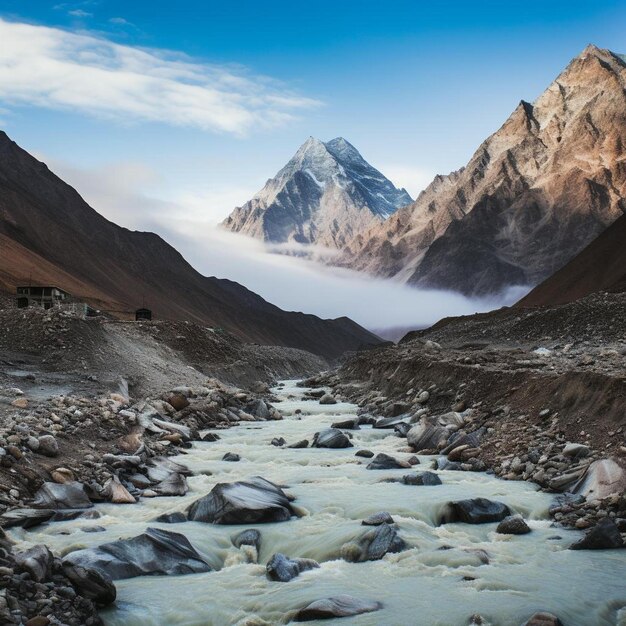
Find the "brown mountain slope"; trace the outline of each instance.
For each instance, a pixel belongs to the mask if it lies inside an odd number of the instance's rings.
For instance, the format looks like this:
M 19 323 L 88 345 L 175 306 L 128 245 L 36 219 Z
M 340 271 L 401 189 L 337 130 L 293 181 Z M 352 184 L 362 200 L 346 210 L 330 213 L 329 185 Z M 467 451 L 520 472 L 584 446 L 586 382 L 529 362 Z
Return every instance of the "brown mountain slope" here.
M 457 290 L 469 294 L 487 294 L 514 284 L 536 284 L 560 268 L 626 210 L 626 151 L 626 62 L 612 52 L 588 45 L 533 104 L 522 101 L 502 127 L 480 146 L 466 167 L 447 176 L 438 176 L 414 203 L 398 211 L 380 227 L 353 241 L 345 263 L 377 274 L 402 278 L 411 284 Z
M 192 321 L 226 328 L 244 341 L 297 347 L 331 358 L 369 343 L 378 343 L 378 338 L 348 319 L 324 320 L 312 315 L 282 311 L 237 283 L 201 275 L 192 268 L 177 251 L 155 234 L 129 231 L 108 221 L 87 205 L 76 191 L 53 174 L 43 163 L 39 162 L 0 131 L 0 287 L 12 292 L 17 284 L 30 280 L 53 283 L 100 308 L 122 311 L 133 310 L 145 302 L 159 318 Z
M 619 218 L 601 234 L 594 241 L 562 268 L 535 288 L 517 303 L 517 307 L 528 307 L 554 305 L 572 302 L 597 291 L 626 292 L 626 215 Z

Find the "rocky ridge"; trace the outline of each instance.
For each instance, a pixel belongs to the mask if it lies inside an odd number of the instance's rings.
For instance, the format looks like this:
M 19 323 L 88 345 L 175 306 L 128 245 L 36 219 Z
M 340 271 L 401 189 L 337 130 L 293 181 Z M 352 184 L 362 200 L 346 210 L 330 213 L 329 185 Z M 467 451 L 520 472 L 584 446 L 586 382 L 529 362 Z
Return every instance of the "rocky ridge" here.
M 437 176 L 412 204 L 400 210 L 382 224 L 354 237 L 340 263 L 381 276 L 393 276 L 414 285 L 456 290 L 470 295 L 492 294 L 512 285 L 535 285 L 554 273 L 624 213 L 626 186 L 624 151 L 626 143 L 626 64 L 621 56 L 590 45 L 569 65 L 533 104 L 522 101 L 501 128 L 483 142 L 466 166 L 446 176 Z
M 341 137 L 326 142 L 310 137 L 299 149 L 291 160 L 249 202 L 235 209 L 222 225 L 226 229 L 273 243 L 288 243 L 313 244 L 339 250 L 357 234 L 383 221 L 401 207 L 412 201 L 405 189 L 399 190 L 377 170 L 367 163 L 354 147 Z

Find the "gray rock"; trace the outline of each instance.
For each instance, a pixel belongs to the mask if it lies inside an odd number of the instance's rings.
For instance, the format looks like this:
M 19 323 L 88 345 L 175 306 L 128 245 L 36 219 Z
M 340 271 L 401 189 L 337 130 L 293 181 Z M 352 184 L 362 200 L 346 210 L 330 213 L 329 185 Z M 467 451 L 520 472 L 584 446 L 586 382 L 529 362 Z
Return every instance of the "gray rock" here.
M 374 453 L 372 451 L 368 450 L 360 450 L 355 453 L 355 456 L 365 458 L 370 458 L 374 457 Z
M 319 563 L 311 559 L 299 558 L 291 559 L 281 553 L 275 553 L 266 566 L 266 574 L 269 579 L 274 581 L 287 582 L 298 576 L 301 573 L 308 570 L 319 568 Z
M 376 470 L 399 469 L 409 467 L 408 463 L 406 463 L 399 461 L 393 457 L 384 453 L 380 453 L 367 465 L 366 469 L 371 470 Z
M 20 569 L 28 573 L 33 580 L 39 583 L 49 580 L 52 575 L 53 556 L 48 548 L 44 545 L 37 545 L 23 552 L 18 552 L 15 556 L 15 562 Z
M 151 488 L 158 496 L 182 496 L 186 494 L 188 490 L 188 485 L 185 476 L 184 476 L 173 471 L 169 476 L 157 484 L 152 486 Z
M 187 518 L 185 514 L 181 512 L 175 512 L 163 514 L 157 517 L 153 522 L 160 523 L 167 523 L 169 524 L 182 523 L 187 521 Z
M 362 562 L 382 559 L 388 553 L 400 552 L 406 548 L 406 544 L 399 536 L 396 529 L 388 524 L 384 523 L 369 530 L 353 541 L 343 545 L 341 551 L 342 558 L 350 562 Z
M 563 456 L 571 458 L 584 458 L 590 454 L 590 450 L 589 446 L 583 444 L 571 443 L 567 443 L 564 447 L 562 452 Z
M 109 576 L 97 570 L 68 564 L 64 564 L 63 569 L 64 573 L 81 596 L 90 600 L 99 606 L 105 606 L 114 603 L 116 599 L 116 589 L 114 584 Z
M 393 429 L 397 425 L 404 422 L 405 418 L 402 416 L 394 416 L 376 420 L 376 421 L 373 425 L 374 428 L 379 429 Z
M 571 545 L 569 549 L 578 550 L 618 549 L 625 547 L 619 530 L 614 521 L 608 518 L 604 518 L 599 521 L 596 526 L 589 530 L 584 537 L 577 542 Z
M 235 453 L 229 452 L 222 457 L 223 462 L 224 461 L 231 462 L 237 462 L 241 460 L 241 456 Z
M 38 438 L 39 445 L 37 451 L 40 454 L 50 457 L 57 457 L 59 454 L 59 448 L 58 443 L 54 436 L 50 435 L 44 435 Z
M 518 515 L 507 517 L 500 522 L 496 530 L 496 533 L 518 535 L 527 534 L 531 532 L 530 528 L 522 517 Z
M 252 546 L 256 548 L 257 552 L 259 551 L 260 547 L 261 538 L 261 534 L 259 530 L 255 529 L 247 529 L 238 534 L 232 541 L 233 545 L 238 548 L 244 545 Z
M 188 510 L 188 520 L 220 524 L 235 524 L 277 522 L 289 520 L 294 513 L 287 495 L 276 485 L 260 477 L 254 477 L 246 481 L 231 483 L 218 483 L 208 495 L 194 502 Z
M 71 552 L 64 558 L 64 566 L 79 566 L 89 569 L 95 569 L 114 580 L 130 578 L 145 575 L 180 575 L 193 573 L 208 572 L 211 568 L 196 551 L 184 535 L 154 528 L 148 528 L 145 533 L 135 537 L 104 544 L 98 547 Z
M 349 419 L 351 420 L 346 420 L 339 422 L 335 422 L 331 424 L 331 428 L 336 429 L 359 430 L 360 428 L 358 419 Z
M 288 446 L 286 447 L 293 449 L 300 449 L 307 448 L 309 444 L 308 440 L 304 439 Z
M 503 503 L 489 500 L 485 498 L 476 498 L 452 502 L 448 503 L 441 515 L 439 524 L 461 522 L 471 524 L 479 524 L 500 521 L 510 515 L 510 509 Z
M 404 475 L 401 479 L 402 484 L 416 486 L 434 486 L 441 485 L 442 482 L 438 475 L 432 472 L 426 471 L 417 473 Z
M 330 405 L 337 404 L 337 400 L 331 395 L 327 393 L 326 393 L 319 399 L 319 403 L 322 405 Z
M 392 517 L 388 512 L 383 511 L 381 512 L 375 513 L 369 516 L 361 522 L 362 525 L 371 526 L 378 526 L 382 524 L 394 524 L 394 521 Z
M 407 443 L 417 452 L 428 449 L 437 449 L 446 442 L 450 432 L 442 426 L 436 426 L 429 424 L 419 424 L 412 427 L 407 434 Z
M 376 611 L 382 608 L 382 603 L 357 599 L 351 596 L 343 595 L 315 601 L 303 608 L 299 610 L 293 621 L 300 622 L 347 617 Z
M 52 482 L 44 482 L 42 486 L 36 493 L 32 505 L 35 508 L 58 509 L 82 509 L 94 507 L 88 496 L 82 483 L 76 482 L 70 482 L 63 484 L 59 484 Z
M 348 437 L 340 430 L 329 428 L 314 434 L 313 447 L 322 448 L 347 448 L 353 445 Z

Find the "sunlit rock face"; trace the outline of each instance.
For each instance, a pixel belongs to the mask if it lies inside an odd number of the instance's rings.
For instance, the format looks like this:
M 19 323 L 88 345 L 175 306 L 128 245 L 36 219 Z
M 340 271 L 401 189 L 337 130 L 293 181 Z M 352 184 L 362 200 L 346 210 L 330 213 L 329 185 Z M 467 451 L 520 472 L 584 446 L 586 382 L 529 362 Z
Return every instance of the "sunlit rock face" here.
M 535 285 L 554 273 L 624 213 L 626 186 L 625 148 L 626 144 L 626 64 L 621 56 L 589 45 L 557 78 L 533 104 L 522 100 L 501 128 L 483 142 L 464 168 L 445 176 L 438 176 L 412 203 L 366 233 L 357 234 L 338 263 L 381 276 L 394 277 L 414 285 L 451 289 L 475 296 L 497 292 L 511 285 Z
M 354 146 L 341 137 L 325 143 L 310 136 L 287 164 L 274 178 L 270 179 L 256 196 L 241 207 L 236 208 L 223 224 L 224 228 L 274 243 L 290 243 L 316 244 L 330 248 L 340 248 L 357 234 L 385 220 L 399 208 L 411 202 L 411 198 L 404 189 L 398 189 L 382 174 L 366 162 Z

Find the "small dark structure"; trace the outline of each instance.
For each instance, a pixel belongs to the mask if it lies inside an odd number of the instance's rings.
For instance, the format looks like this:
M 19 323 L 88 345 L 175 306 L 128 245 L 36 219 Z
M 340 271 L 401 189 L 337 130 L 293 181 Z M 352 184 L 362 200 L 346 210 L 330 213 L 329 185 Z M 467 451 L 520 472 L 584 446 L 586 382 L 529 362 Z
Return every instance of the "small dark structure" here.
M 39 286 L 30 285 L 26 286 L 17 286 L 17 304 L 18 308 L 25 308 L 31 306 L 39 306 L 45 309 L 49 309 L 56 305 L 62 304 L 70 299 L 70 294 L 54 286 Z
M 136 310 L 135 315 L 135 320 L 138 321 L 142 321 L 146 320 L 148 321 L 152 320 L 152 312 L 150 309 L 144 308 L 140 308 Z

